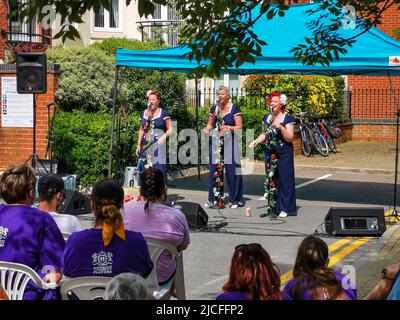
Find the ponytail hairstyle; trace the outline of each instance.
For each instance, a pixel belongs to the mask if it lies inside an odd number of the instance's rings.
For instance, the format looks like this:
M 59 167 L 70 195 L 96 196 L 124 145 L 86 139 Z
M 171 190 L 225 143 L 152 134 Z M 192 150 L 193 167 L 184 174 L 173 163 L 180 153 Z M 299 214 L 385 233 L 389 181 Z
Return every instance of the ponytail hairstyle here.
M 110 179 L 105 179 L 95 185 L 92 191 L 92 202 L 96 209 L 95 219 L 97 224 L 98 221 L 107 221 L 110 225 L 114 225 L 119 226 L 122 222 L 122 216 L 120 210 L 123 205 L 124 192 L 122 187 L 114 180 Z
M 145 213 L 149 213 L 149 208 L 150 202 L 159 199 L 163 196 L 165 187 L 164 176 L 162 172 L 158 169 L 151 167 L 143 171 L 140 175 L 140 184 L 141 182 L 140 191 L 140 195 L 147 201 L 144 207 Z

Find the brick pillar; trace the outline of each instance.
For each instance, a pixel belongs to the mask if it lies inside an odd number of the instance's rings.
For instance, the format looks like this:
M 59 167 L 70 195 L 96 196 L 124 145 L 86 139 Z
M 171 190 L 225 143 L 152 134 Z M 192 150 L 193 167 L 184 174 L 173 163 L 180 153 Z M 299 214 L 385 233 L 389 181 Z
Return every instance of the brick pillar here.
M 0 171 L 12 163 L 20 164 L 25 162 L 33 152 L 33 128 L 5 128 L 0 126 Z M 54 95 L 57 88 L 57 83 L 58 73 L 54 71 L 48 71 L 47 76 L 47 93 L 37 95 L 36 122 L 36 152 L 40 159 L 45 159 L 47 143 L 48 127 L 48 110 L 47 105 L 54 102 Z M 0 77 L 16 77 L 16 70 L 0 70 Z M 50 116 L 53 114 L 54 106 L 52 106 L 50 110 Z M 1 114 L 0 116 L 0 124 L 1 126 Z M 0 82 L 0 91 L 1 89 L 1 80 Z
M 0 30 L 7 30 L 8 32 L 8 18 L 7 20 L 8 8 L 7 1 L 1 0 L 0 1 Z M 0 34 L 0 59 L 4 61 L 5 61 L 5 42 L 7 39 L 7 35 L 3 34 Z

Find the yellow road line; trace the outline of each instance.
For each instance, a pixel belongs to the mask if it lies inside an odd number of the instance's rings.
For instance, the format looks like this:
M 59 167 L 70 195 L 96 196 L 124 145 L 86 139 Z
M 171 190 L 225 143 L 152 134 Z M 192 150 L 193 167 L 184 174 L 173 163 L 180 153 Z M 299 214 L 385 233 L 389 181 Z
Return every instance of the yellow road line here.
M 371 237 L 364 237 L 356 240 L 346 247 L 337 253 L 330 257 L 330 261 L 329 265 L 330 267 L 337 263 L 350 253 L 371 239 Z M 349 243 L 352 239 L 351 237 L 347 237 L 338 241 L 337 241 L 328 248 L 329 252 L 333 252 L 344 246 L 345 244 Z M 289 280 L 293 277 L 292 276 L 293 269 L 292 269 L 281 276 L 281 285 L 283 285 Z
M 336 254 L 331 257 L 330 256 L 330 260 L 329 267 L 331 267 L 340 261 L 350 253 L 359 247 L 367 242 L 373 238 L 371 237 L 364 237 L 359 239 L 358 239 L 353 242 L 342 250 L 340 251 Z
M 398 214 L 398 217 L 394 216 L 392 216 L 389 220 L 388 222 L 386 219 L 392 215 L 393 211 L 394 210 L 389 210 L 387 211 L 386 211 L 384 215 L 385 219 L 386 223 L 387 221 L 387 227 L 391 227 L 391 224 L 389 223 L 394 223 L 399 221 L 400 217 L 400 214 Z

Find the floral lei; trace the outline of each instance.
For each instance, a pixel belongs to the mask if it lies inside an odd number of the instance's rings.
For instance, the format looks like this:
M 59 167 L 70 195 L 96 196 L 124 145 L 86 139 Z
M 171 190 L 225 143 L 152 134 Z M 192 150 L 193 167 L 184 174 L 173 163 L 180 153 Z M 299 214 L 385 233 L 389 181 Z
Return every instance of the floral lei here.
M 265 145 L 270 154 L 269 160 L 267 164 L 266 174 L 265 179 L 264 186 L 265 192 L 264 197 L 268 200 L 266 211 L 267 216 L 274 215 L 275 211 L 277 195 L 277 173 L 278 159 L 276 153 L 276 129 L 271 125 L 268 126 L 265 126 L 265 132 L 266 136 Z
M 220 129 L 224 124 L 224 115 L 218 106 L 217 107 L 212 116 L 213 120 L 215 133 L 218 134 L 218 152 L 219 156 L 216 160 L 216 171 L 213 176 L 213 191 L 215 199 L 213 204 L 220 208 L 225 208 L 224 197 L 224 159 L 223 155 L 224 149 L 224 137 L 219 135 Z
M 146 122 L 143 127 L 144 131 L 142 147 L 142 150 L 147 151 L 151 145 L 153 140 L 154 134 L 154 121 L 152 118 L 150 110 L 148 110 L 148 117 Z M 151 152 L 146 152 L 146 163 L 144 167 L 147 169 L 148 168 L 153 166 L 153 159 L 150 153 Z

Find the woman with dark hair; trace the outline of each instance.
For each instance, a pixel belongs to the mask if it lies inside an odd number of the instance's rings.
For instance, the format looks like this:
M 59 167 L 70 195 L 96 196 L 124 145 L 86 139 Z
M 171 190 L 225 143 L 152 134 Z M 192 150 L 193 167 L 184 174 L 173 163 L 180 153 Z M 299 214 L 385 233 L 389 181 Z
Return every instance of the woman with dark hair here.
M 324 241 L 317 237 L 311 235 L 304 238 L 298 249 L 295 265 L 293 271 L 293 278 L 286 285 L 284 289 L 285 300 L 355 300 L 357 296 L 355 286 L 350 280 L 342 274 L 328 267 L 329 263 L 328 247 Z
M 271 157 L 277 157 L 278 161 L 277 170 L 277 198 L 275 211 L 279 216 L 283 218 L 289 215 L 297 215 L 295 188 L 294 159 L 294 150 L 292 141 L 294 137 L 294 118 L 284 112 L 287 104 L 287 96 L 276 91 L 269 96 L 268 105 L 271 111 L 270 114 L 265 115 L 262 121 L 265 128 L 265 132 L 261 133 L 257 139 L 250 143 L 249 147 L 254 148 L 259 144 L 263 143 L 268 139 L 266 131 L 273 135 L 276 140 L 276 146 L 273 148 L 265 148 L 265 153 L 264 160 L 266 168 L 266 173 L 270 164 Z M 272 131 L 267 129 L 272 127 Z M 266 214 L 262 214 L 264 217 Z
M 230 273 L 228 281 L 223 287 L 224 292 L 217 297 L 217 300 L 283 300 L 283 294 L 280 290 L 280 286 L 281 282 L 279 269 L 277 265 L 273 263 L 267 251 L 259 243 L 252 243 L 250 244 L 242 244 L 235 247 L 235 251 L 231 262 Z
M 143 277 L 147 277 L 153 268 L 153 264 L 149 255 L 147 244 L 142 234 L 138 232 L 130 231 L 125 230 L 121 210 L 123 204 L 124 192 L 121 186 L 115 180 L 107 179 L 96 184 L 93 189 L 92 193 L 91 202 L 92 210 L 95 216 L 95 228 L 73 233 L 69 238 L 66 245 L 63 256 L 63 274 L 68 277 L 95 276 L 108 276 L 112 277 L 123 272 L 129 272 L 136 273 Z
M 136 155 L 145 162 L 147 167 L 152 166 L 161 170 L 164 175 L 165 183 L 167 180 L 167 172 L 168 168 L 167 163 L 165 142 L 172 133 L 171 118 L 169 112 L 159 107 L 160 99 L 160 95 L 157 91 L 149 90 L 146 94 L 148 104 L 148 108 L 140 113 L 140 126 L 138 135 L 138 139 L 136 151 Z
M 159 169 L 154 168 L 150 168 L 140 173 L 140 194 L 144 201 L 134 202 L 130 202 L 125 205 L 124 211 L 125 215 L 124 217 L 127 230 L 135 230 L 140 232 L 147 237 L 163 240 L 173 245 L 180 251 L 186 249 L 190 243 L 188 224 L 185 216 L 180 210 L 166 206 L 161 202 L 167 191 L 163 175 Z M 165 251 L 160 257 L 157 263 L 157 274 L 159 283 L 162 284 L 167 282 L 174 276 L 176 268 L 176 263 L 169 252 Z

